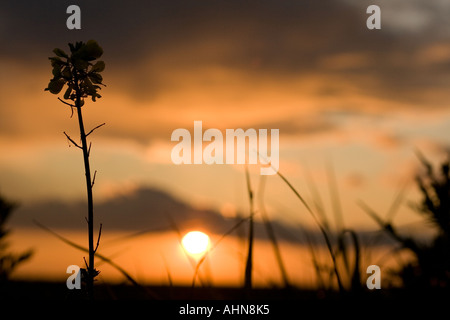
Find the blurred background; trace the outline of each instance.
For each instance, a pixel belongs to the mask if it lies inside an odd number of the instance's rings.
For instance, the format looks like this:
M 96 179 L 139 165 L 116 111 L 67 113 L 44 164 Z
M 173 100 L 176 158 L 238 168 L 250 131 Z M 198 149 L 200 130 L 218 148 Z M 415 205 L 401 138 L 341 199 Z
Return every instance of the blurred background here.
M 83 254 L 37 226 L 33 219 L 80 245 L 87 245 L 84 169 L 80 150 L 70 146 L 62 131 L 78 138 L 78 124 L 70 109 L 44 90 L 52 76 L 49 58 L 56 47 L 67 51 L 69 42 L 95 40 L 103 47 L 105 63 L 103 97 L 95 103 L 89 102 L 82 108 L 87 129 L 107 123 L 92 135 L 91 168 L 97 171 L 94 189 L 95 225 L 104 224 L 99 252 L 110 257 L 141 283 L 190 284 L 193 276 L 192 260 L 180 246 L 180 239 L 187 231 L 200 230 L 210 236 L 211 246 L 220 241 L 200 270 L 204 284 L 242 286 L 247 252 L 247 223 L 236 224 L 251 213 L 247 181 L 254 192 L 255 234 L 253 275 L 257 286 L 283 286 L 283 273 L 263 216 L 271 222 L 290 284 L 316 288 L 320 277 L 307 244 L 306 232 L 317 249 L 318 264 L 331 264 L 315 221 L 289 186 L 277 175 L 261 177 L 257 165 L 249 166 L 249 181 L 243 165 L 173 165 L 170 156 L 175 143 L 170 138 L 173 130 L 184 127 L 192 132 L 194 121 L 203 121 L 203 129 L 280 129 L 280 171 L 317 213 L 322 212 L 331 230 L 355 229 L 362 240 L 381 235 L 380 226 L 361 201 L 404 233 L 425 239 L 437 230 L 409 205 L 422 202 L 423 195 L 414 178 L 424 170 L 417 150 L 436 168 L 447 159 L 450 142 L 450 2 L 435 0 L 421 0 L 247 1 L 76 1 L 81 9 L 81 30 L 66 29 L 68 1 L 42 1 L 38 2 L 2 1 L 0 11 L 0 195 L 18 205 L 8 221 L 10 250 L 34 249 L 34 255 L 14 271 L 13 278 L 65 281 L 67 265 L 84 265 Z M 383 239 L 362 255 L 361 268 L 364 276 L 367 265 L 385 263 L 394 269 L 400 259 L 385 259 L 387 240 Z M 381 6 L 381 30 L 366 29 L 366 8 L 373 3 Z M 99 265 L 102 281 L 123 281 L 123 275 L 109 265 Z

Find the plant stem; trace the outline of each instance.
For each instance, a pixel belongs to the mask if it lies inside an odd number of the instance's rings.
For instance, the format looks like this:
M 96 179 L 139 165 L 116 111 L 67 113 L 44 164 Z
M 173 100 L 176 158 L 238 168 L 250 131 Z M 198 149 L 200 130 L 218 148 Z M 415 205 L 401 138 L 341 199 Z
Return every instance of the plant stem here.
M 89 254 L 88 272 L 87 283 L 87 290 L 89 299 L 93 299 L 93 291 L 94 269 L 94 251 L 93 218 L 93 204 L 92 183 L 89 160 L 88 148 L 85 130 L 82 116 L 81 105 L 81 95 L 78 87 L 78 83 L 76 83 L 76 102 L 75 104 L 77 111 L 81 139 L 85 172 L 87 193 L 88 205 L 88 216 L 87 220 L 88 224 L 88 232 Z
M 250 179 L 249 175 L 248 168 L 246 168 L 246 174 L 247 186 L 249 197 L 250 205 L 249 228 L 248 251 L 245 272 L 245 281 L 244 286 L 247 292 L 252 289 L 252 284 L 253 252 L 254 229 L 253 220 L 254 211 L 253 204 L 253 194 L 250 183 Z

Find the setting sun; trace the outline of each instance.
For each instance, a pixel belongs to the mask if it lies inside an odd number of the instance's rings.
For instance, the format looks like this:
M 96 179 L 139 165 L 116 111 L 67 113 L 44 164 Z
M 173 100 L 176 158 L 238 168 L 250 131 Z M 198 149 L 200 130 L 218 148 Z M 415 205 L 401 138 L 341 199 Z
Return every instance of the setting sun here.
M 184 236 L 182 240 L 182 244 L 184 248 L 188 253 L 193 254 L 197 254 L 205 252 L 208 248 L 209 244 L 209 236 L 202 232 L 198 231 L 193 231 L 188 233 Z

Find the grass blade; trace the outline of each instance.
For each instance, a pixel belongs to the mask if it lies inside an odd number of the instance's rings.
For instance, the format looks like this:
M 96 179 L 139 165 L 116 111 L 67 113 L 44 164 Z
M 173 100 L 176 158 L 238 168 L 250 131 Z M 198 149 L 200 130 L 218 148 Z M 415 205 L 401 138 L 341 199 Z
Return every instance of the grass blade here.
M 154 298 L 158 297 L 148 289 L 142 286 L 121 267 L 115 263 L 110 259 L 98 253 L 94 254 L 103 261 L 113 267 L 117 270 L 128 280 L 134 285 L 143 289 Z M 62 236 L 54 231 L 35 220 L 33 221 L 36 225 L 56 237 L 63 242 L 81 251 L 89 253 L 89 249 L 75 243 Z
M 252 288 L 252 284 L 253 252 L 254 231 L 253 218 L 254 214 L 253 195 L 248 169 L 246 166 L 246 175 L 247 187 L 249 198 L 250 206 L 249 223 L 248 246 L 248 252 L 246 264 L 245 271 L 244 287 L 248 290 Z
M 304 199 L 288 180 L 278 171 L 277 174 L 289 187 L 294 193 L 297 197 L 302 203 L 313 218 L 315 222 L 319 228 L 323 236 L 325 241 L 333 263 L 333 267 L 337 280 L 340 292 L 344 290 L 339 273 L 337 269 L 337 265 L 336 258 L 333 251 L 331 242 L 329 237 L 326 231 L 317 218 L 309 206 Z
M 273 227 L 268 217 L 267 218 L 267 213 L 264 206 L 264 195 L 266 176 L 261 176 L 259 192 L 260 206 L 260 210 L 265 228 L 270 241 L 271 241 L 276 258 L 279 269 L 282 276 L 283 282 L 285 287 L 290 287 L 287 274 L 278 244 Z

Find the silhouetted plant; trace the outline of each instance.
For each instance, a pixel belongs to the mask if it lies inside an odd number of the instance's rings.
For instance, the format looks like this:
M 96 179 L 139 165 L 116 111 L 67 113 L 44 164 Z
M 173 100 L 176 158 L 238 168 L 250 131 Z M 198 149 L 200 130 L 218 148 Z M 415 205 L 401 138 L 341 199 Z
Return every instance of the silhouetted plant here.
M 58 97 L 59 100 L 70 107 L 72 112 L 76 109 L 79 125 L 80 132 L 81 146 L 74 141 L 68 134 L 64 133 L 69 141 L 75 146 L 82 150 L 84 163 L 88 205 L 88 215 L 87 219 L 88 227 L 89 257 L 89 263 L 86 262 L 87 269 L 86 278 L 88 295 L 91 299 L 93 296 L 93 284 L 94 278 L 100 273 L 94 267 L 94 259 L 95 253 L 98 247 L 101 233 L 101 224 L 96 247 L 94 247 L 93 225 L 94 221 L 93 210 L 93 199 L 92 190 L 95 180 L 96 171 L 92 177 L 91 174 L 89 159 L 91 144 L 87 144 L 87 137 L 95 130 L 104 125 L 104 123 L 94 128 L 87 133 L 85 130 L 82 115 L 82 108 L 85 103 L 84 99 L 90 97 L 95 102 L 97 98 L 101 97 L 98 92 L 101 88 L 103 79 L 100 74 L 105 68 L 105 63 L 102 61 L 94 61 L 102 56 L 103 50 L 94 39 L 86 42 L 88 43 L 78 42 L 74 44 L 69 44 L 70 54 L 68 54 L 61 49 L 57 48 L 52 51 L 57 55 L 49 58 L 53 69 L 53 77 L 50 81 L 46 89 L 53 94 L 59 94 L 66 84 L 67 87 L 63 96 L 64 100 Z M 65 100 L 71 101 L 71 103 L 64 101 Z
M 414 254 L 415 260 L 404 265 L 400 271 L 400 276 L 406 289 L 425 289 L 450 288 L 450 175 L 449 171 L 450 165 L 450 159 L 441 164 L 440 168 L 437 171 L 428 160 L 419 152 L 418 156 L 425 169 L 424 173 L 416 177 L 416 182 L 422 196 L 420 203 L 412 206 L 418 213 L 427 219 L 437 232 L 430 242 L 424 242 L 409 236 L 404 236 L 399 233 L 396 227 L 392 225 L 390 221 L 384 221 L 374 212 L 363 203 L 363 207 L 368 214 L 379 224 L 382 229 L 401 245 L 402 249 L 407 249 Z
M 11 253 L 7 251 L 8 247 L 8 243 L 6 241 L 7 236 L 11 230 L 6 229 L 6 223 L 11 214 L 17 205 L 11 203 L 0 197 L 0 284 L 8 280 L 13 271 L 22 263 L 29 259 L 32 255 L 32 250 L 28 250 L 22 253 L 18 254 Z
M 424 156 L 419 153 L 418 155 L 425 169 L 425 173 L 416 177 L 416 181 L 422 196 L 420 203 L 414 207 L 418 213 L 426 218 L 436 230 L 438 232 L 429 244 L 417 244 L 417 248 L 416 252 L 417 259 L 416 263 L 409 264 L 403 269 L 401 275 L 406 287 L 413 287 L 450 288 L 450 175 L 449 171 L 450 163 L 450 159 L 442 163 L 437 171 Z

